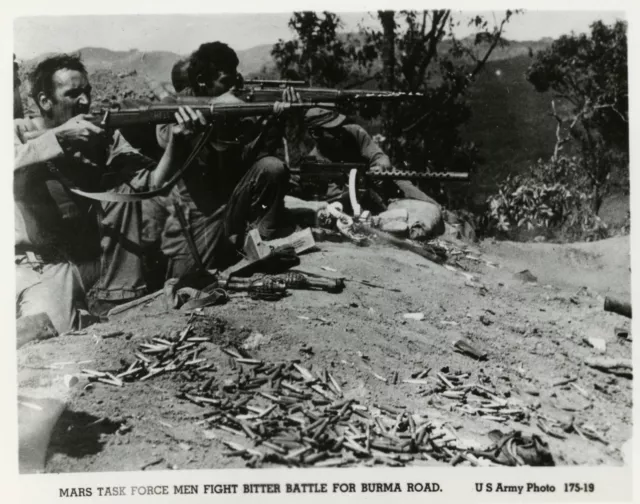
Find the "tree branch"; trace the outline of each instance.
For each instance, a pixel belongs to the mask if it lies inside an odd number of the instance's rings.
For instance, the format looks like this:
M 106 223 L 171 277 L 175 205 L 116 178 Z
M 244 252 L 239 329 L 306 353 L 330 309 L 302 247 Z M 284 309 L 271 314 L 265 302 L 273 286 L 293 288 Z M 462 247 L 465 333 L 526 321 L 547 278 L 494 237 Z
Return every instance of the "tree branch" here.
M 504 28 L 504 26 L 508 20 L 508 18 L 506 15 L 501 22 L 497 32 L 494 33 L 493 40 L 489 48 L 482 59 L 476 63 L 476 67 L 471 73 L 469 77 L 468 81 L 472 81 L 479 72 L 484 66 L 489 57 L 501 39 Z
M 439 41 L 444 33 L 444 28 L 451 11 L 441 11 L 441 15 L 438 19 L 435 12 L 431 30 L 430 31 L 431 36 L 429 40 L 429 46 L 425 56 L 420 65 L 418 74 L 419 78 L 419 82 L 424 82 L 424 76 L 431 61 L 437 52 L 437 46 Z
M 349 83 L 344 89 L 351 89 L 361 85 L 373 79 L 377 79 L 381 74 L 383 72 L 379 71 L 374 73 L 373 74 L 362 78 L 354 82 Z
M 470 84 L 478 73 L 481 71 L 489 57 L 497 45 L 501 38 L 504 27 L 510 16 L 505 16 L 501 22 L 500 26 L 494 34 L 493 42 L 485 54 L 483 59 L 477 63 L 475 68 L 467 78 L 465 86 L 462 89 Z M 408 133 L 423 123 L 431 114 L 431 112 L 427 112 L 407 127 L 402 130 L 404 134 Z M 449 96 L 448 100 L 452 100 L 455 96 Z M 441 30 L 443 30 L 444 22 L 441 26 Z M 447 18 L 450 11 L 447 11 Z

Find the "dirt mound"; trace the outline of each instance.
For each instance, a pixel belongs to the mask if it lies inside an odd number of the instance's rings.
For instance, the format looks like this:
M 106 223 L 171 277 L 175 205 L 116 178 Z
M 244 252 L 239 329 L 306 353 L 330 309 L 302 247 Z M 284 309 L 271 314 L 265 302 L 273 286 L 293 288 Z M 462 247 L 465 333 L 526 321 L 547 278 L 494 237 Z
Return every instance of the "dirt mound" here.
M 621 447 L 631 435 L 631 381 L 584 366 L 584 359 L 601 354 L 583 342 L 589 336 L 605 340 L 607 357 L 631 357 L 630 343 L 615 338 L 612 328 L 627 323 L 622 317 L 603 311 L 601 298 L 584 273 L 596 266 L 601 287 L 606 287 L 604 277 L 615 279 L 615 267 L 628 271 L 628 253 L 609 266 L 605 259 L 625 241 L 573 245 L 483 244 L 477 250 L 449 243 L 451 263 L 444 268 L 411 253 L 380 246 L 361 248 L 349 244 L 319 243 L 319 251 L 302 256 L 302 267 L 336 269 L 349 280 L 342 294 L 294 290 L 290 296 L 274 303 L 235 297 L 226 305 L 204 309 L 203 314 L 215 318 L 202 332 L 213 337 L 200 356 L 215 365 L 214 378 L 222 380 L 237 373 L 221 349 L 226 343 L 242 344 L 253 357 L 269 362 L 297 359 L 309 370 L 328 370 L 338 379 L 346 398 L 356 398 L 364 405 L 384 404 L 416 413 L 447 427 L 458 442 L 472 448 L 491 445 L 487 433 L 496 428 L 540 434 L 547 440 L 557 464 L 622 464 Z M 94 388 L 72 396 L 63 422 L 66 428 L 85 428 L 97 419 L 106 422 L 104 430 L 94 427 L 86 451 L 70 453 L 56 429 L 46 468 L 50 472 L 137 470 L 151 462 L 162 460 L 150 469 L 241 467 L 245 463 L 241 458 L 224 456 L 226 440 L 252 446 L 249 440 L 200 422 L 207 409 L 174 396 L 187 383 L 184 377 L 167 375 L 118 387 L 97 383 Z M 117 321 L 92 328 L 84 335 L 63 337 L 22 348 L 19 352 L 19 391 L 24 397 L 45 394 L 66 375 L 85 367 L 117 370 L 141 341 L 154 335 L 167 336 L 185 327 L 187 315 L 167 309 L 160 298 Z M 506 419 L 473 409 L 474 397 L 443 394 L 437 372 L 464 377 L 463 384 L 480 384 L 526 415 Z M 461 337 L 488 355 L 484 362 L 454 351 L 452 344 Z M 543 433 L 538 425 L 540 418 L 553 419 L 564 425 L 556 437 Z M 132 338 L 101 339 L 92 335 L 120 329 L 132 333 Z M 528 268 L 539 280 L 523 282 L 514 274 Z M 604 440 L 599 442 L 583 434 L 593 428 Z M 357 280 L 367 280 L 385 288 L 365 286 Z M 423 317 L 405 318 L 405 313 L 421 313 Z M 65 366 L 50 368 L 52 363 L 66 361 Z M 588 430 L 579 435 L 572 425 Z M 412 381 L 427 369 L 426 377 Z M 113 422 L 126 427 L 113 429 Z
M 531 269 L 542 284 L 548 283 L 569 289 L 574 288 L 587 287 L 603 295 L 630 297 L 630 236 L 619 236 L 595 242 L 566 244 L 499 242 L 484 242 L 482 249 L 487 255 L 494 255 L 506 266 L 511 269 Z

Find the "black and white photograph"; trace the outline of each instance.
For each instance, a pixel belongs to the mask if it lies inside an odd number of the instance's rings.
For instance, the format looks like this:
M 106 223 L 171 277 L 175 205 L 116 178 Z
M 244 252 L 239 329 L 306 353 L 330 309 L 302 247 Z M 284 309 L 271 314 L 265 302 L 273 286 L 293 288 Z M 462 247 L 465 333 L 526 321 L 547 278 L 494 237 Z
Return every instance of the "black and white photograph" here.
M 602 10 L 474 10 L 444 9 L 348 11 L 291 9 L 285 12 L 22 16 L 13 19 L 13 105 L 15 270 L 18 466 L 19 474 L 102 473 L 244 469 L 314 469 L 395 468 L 616 467 L 630 467 L 633 435 L 631 298 L 628 14 L 601 4 Z M 598 491 L 587 478 L 557 486 L 555 495 Z M 426 475 L 403 492 L 442 492 Z M 98 497 L 96 489 L 70 488 L 52 497 Z M 395 491 L 372 482 L 363 492 Z M 255 493 L 270 493 L 267 483 L 256 484 Z

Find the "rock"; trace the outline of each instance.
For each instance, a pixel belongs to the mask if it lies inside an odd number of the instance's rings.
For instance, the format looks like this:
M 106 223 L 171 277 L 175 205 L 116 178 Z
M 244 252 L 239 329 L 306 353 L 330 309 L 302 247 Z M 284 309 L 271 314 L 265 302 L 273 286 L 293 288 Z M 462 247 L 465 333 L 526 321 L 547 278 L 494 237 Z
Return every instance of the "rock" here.
M 408 218 L 407 223 L 409 230 L 409 237 L 413 240 L 427 241 L 441 235 L 445 232 L 445 226 L 440 206 L 434 201 L 421 201 L 413 199 L 402 199 L 391 202 L 388 206 L 388 211 L 403 209 L 408 212 Z
M 537 277 L 531 273 L 531 271 L 527 269 L 524 270 L 519 272 L 514 275 L 516 278 L 526 283 L 534 283 L 538 281 Z
M 631 342 L 632 340 L 631 333 L 629 329 L 622 327 L 617 327 L 614 329 L 614 333 L 619 340 L 622 341 L 626 341 Z
M 255 349 L 262 345 L 262 344 L 266 343 L 271 339 L 258 332 L 254 332 L 243 342 L 243 348 L 247 350 Z
M 444 237 L 447 238 L 458 239 L 456 240 L 462 239 L 462 234 L 458 225 L 454 225 L 450 224 L 447 222 L 445 222 L 445 228 Z
M 592 347 L 602 353 L 606 353 L 606 342 L 604 339 L 598 338 L 590 337 L 583 340 Z
M 17 319 L 16 323 L 17 333 L 17 346 L 18 348 L 27 343 L 34 340 L 43 340 L 58 336 L 58 333 L 53 325 L 52 321 L 46 313 L 39 313 L 32 315 L 24 316 Z
M 75 386 L 75 385 L 79 383 L 79 379 L 76 375 L 72 375 L 68 374 L 64 376 L 63 380 L 67 388 L 71 388 Z

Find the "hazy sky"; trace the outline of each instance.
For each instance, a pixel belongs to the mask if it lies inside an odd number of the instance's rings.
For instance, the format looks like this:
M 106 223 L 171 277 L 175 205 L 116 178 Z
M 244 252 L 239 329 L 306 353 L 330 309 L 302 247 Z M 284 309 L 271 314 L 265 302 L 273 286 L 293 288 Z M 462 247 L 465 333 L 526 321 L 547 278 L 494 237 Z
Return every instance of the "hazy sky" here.
M 166 50 L 184 54 L 194 50 L 202 41 L 223 40 L 238 51 L 262 44 L 271 44 L 282 38 L 287 39 L 293 36 L 287 25 L 291 13 L 270 13 L 265 14 L 156 15 L 129 15 L 19 17 L 14 21 L 14 43 L 16 56 L 21 59 L 28 59 L 45 52 L 66 52 L 89 46 L 103 47 L 115 50 L 139 49 L 143 51 Z M 536 40 L 543 37 L 555 37 L 572 31 L 585 32 L 593 21 L 600 19 L 607 23 L 624 18 L 624 12 L 598 11 L 535 11 L 531 10 L 515 16 L 508 25 L 505 33 L 507 38 L 518 40 Z M 355 31 L 361 23 L 378 26 L 374 18 L 366 12 L 354 13 L 340 13 L 346 31 Z M 478 13 L 470 11 L 457 12 L 461 20 Z M 491 12 L 483 12 L 491 22 L 494 16 Z M 495 17 L 498 21 L 504 11 L 495 11 Z M 464 36 L 467 28 L 461 27 L 458 35 Z

